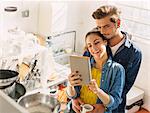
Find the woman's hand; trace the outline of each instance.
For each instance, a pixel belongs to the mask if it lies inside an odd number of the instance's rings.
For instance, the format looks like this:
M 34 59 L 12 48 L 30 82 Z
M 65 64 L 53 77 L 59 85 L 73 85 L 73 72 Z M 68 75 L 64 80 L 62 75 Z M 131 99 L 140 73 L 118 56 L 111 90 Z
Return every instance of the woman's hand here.
M 81 77 L 81 76 L 77 70 L 76 72 L 72 72 L 68 77 L 68 79 L 67 92 L 68 96 L 72 97 L 76 95 L 76 91 L 74 87 L 74 86 L 78 86 L 81 85 L 81 80 L 82 82 Z
M 88 86 L 91 91 L 97 95 L 99 99 L 103 102 L 104 105 L 106 105 L 110 103 L 110 96 L 105 92 L 101 89 L 99 88 L 96 82 L 97 81 L 93 79 L 93 81 L 92 79 Z
M 69 85 L 73 86 L 77 86 L 81 85 L 81 80 L 82 82 L 81 76 L 77 70 L 76 72 L 72 72 L 68 77 Z
M 89 89 L 94 93 L 97 94 L 98 93 L 100 89 L 97 84 L 95 79 L 92 79 L 90 83 L 88 85 Z
M 81 106 L 79 105 L 85 104 L 80 100 L 82 99 L 78 98 L 76 99 L 72 99 L 72 108 L 76 113 L 80 113 L 81 109 Z

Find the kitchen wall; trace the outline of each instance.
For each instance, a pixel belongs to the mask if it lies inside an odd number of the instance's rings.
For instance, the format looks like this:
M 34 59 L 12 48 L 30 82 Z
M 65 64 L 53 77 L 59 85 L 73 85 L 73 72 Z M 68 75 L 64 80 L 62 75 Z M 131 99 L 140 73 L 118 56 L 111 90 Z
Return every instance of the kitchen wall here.
M 16 1 L 9 1 L 5 0 L 7 1 L 1 1 L 0 4 L 1 7 L 0 8 L 1 19 L 0 17 L 1 22 L 0 29 L 1 33 L 5 33 L 10 29 L 15 29 L 13 28 L 17 27 L 25 31 L 26 32 L 37 32 L 38 22 L 38 17 L 37 19 L 38 13 L 38 2 L 30 1 L 22 1 L 24 0 Z M 8 6 L 15 6 L 17 7 L 17 11 L 15 12 L 8 12 L 4 11 L 4 8 Z M 22 12 L 28 10 L 29 10 L 29 17 L 22 17 Z M 4 38 L 2 35 L 1 38 Z
M 67 29 L 73 29 L 77 31 L 76 50 L 77 52 L 81 53 L 83 52 L 84 44 L 85 46 L 84 42 L 85 34 L 94 27 L 95 27 L 95 24 L 93 19 L 91 15 L 92 15 L 92 13 L 95 9 L 97 7 L 101 4 L 101 2 L 85 1 L 87 2 L 83 1 L 75 1 L 71 2 L 68 2 L 68 18 L 67 18 L 68 20 Z
M 1 1 L 0 3 L 0 37 L 2 37 L 2 14 L 1 12 L 2 8 L 1 10 L 2 5 L 1 7 Z
M 135 43 L 139 46 L 142 51 L 143 56 L 141 57 L 143 57 L 141 67 L 135 83 L 135 87 L 136 86 L 141 89 L 145 92 L 144 99 L 144 103 L 145 103 L 143 107 L 144 107 L 150 111 L 150 82 L 147 81 L 150 81 L 150 74 L 148 70 L 149 70 L 150 66 L 150 52 L 148 52 L 150 45 L 150 40 L 142 39 L 140 38 L 142 37 L 138 37 L 135 39 L 133 39 Z
M 39 2 L 38 13 L 38 22 L 37 31 L 38 29 L 37 33 L 43 36 L 50 36 L 51 32 L 51 29 L 52 25 L 51 27 L 52 23 L 52 9 L 51 2 L 47 1 L 42 2 L 42 1 Z
M 50 35 L 51 31 L 51 23 L 52 19 L 51 18 L 52 14 L 50 1 L 43 1 L 45 2 L 39 1 L 27 1 L 23 0 L 15 1 L 6 1 L 8 0 L 1 2 L 0 12 L 1 20 L 1 27 L 0 25 L 1 34 L 6 34 L 5 33 L 10 29 L 17 27 L 26 32 L 31 32 L 38 33 L 41 35 L 47 36 Z M 66 25 L 64 26 L 66 26 L 64 30 L 67 31 L 74 30 L 77 32 L 77 36 L 76 51 L 81 53 L 84 50 L 82 49 L 84 44 L 84 40 L 82 40 L 84 37 L 86 32 L 92 28 L 91 25 L 94 24 L 91 17 L 91 13 L 93 12 L 92 8 L 95 7 L 94 3 L 89 7 L 88 7 L 91 3 L 92 2 L 78 1 L 67 1 L 62 2 L 67 4 L 67 8 L 69 9 L 66 15 L 67 15 Z M 19 9 L 15 12 L 6 12 L 5 13 L 4 8 L 8 6 L 15 6 Z M 28 10 L 29 10 L 29 17 L 22 17 L 22 12 Z M 4 36 L 3 35 L 0 37 L 2 38 Z

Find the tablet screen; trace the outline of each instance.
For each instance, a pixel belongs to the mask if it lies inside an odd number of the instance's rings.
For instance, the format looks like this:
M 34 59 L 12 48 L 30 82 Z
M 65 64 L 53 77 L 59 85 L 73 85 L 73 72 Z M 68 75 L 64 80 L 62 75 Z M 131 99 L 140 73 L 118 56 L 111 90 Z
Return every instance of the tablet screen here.
M 90 58 L 85 56 L 70 56 L 70 65 L 72 73 L 74 71 L 79 71 L 79 74 L 81 74 L 82 82 L 82 84 L 88 84 L 91 80 L 92 79 L 91 75 L 91 71 Z

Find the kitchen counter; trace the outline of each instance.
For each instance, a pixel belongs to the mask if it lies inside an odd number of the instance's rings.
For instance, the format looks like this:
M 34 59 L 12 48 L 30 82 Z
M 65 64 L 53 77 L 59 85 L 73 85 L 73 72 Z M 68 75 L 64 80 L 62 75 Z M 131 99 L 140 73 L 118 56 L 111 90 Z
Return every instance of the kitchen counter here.
M 60 84 L 67 83 L 69 72 L 70 74 L 70 68 L 67 67 L 63 65 L 61 65 L 57 63 L 55 63 L 55 68 L 54 66 L 55 72 L 53 75 L 50 75 L 47 83 L 47 88 L 53 86 L 59 85 Z M 20 75 L 24 76 L 22 77 L 24 78 L 27 73 L 29 69 L 28 70 L 28 66 L 23 64 L 19 74 Z M 43 93 L 43 90 L 41 86 L 39 85 L 37 85 L 41 87 L 37 88 L 34 88 L 34 87 L 30 89 L 27 89 L 27 93 L 34 92 L 41 92 L 42 91 Z M 42 83 L 37 83 L 40 84 Z
M 8 96 L 5 94 L 0 90 L 0 113 L 30 113 L 22 107 L 13 100 Z

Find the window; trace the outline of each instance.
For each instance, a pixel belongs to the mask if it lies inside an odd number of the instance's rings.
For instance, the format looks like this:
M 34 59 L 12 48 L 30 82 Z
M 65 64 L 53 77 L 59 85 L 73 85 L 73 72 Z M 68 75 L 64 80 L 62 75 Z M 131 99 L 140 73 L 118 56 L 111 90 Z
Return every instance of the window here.
M 147 0 L 143 1 L 137 1 L 123 2 L 117 3 L 119 2 L 115 3 L 121 8 L 122 14 L 122 29 L 130 33 L 131 33 L 137 37 L 140 38 L 150 39 L 150 19 L 149 21 L 150 15 L 150 9 L 148 5 L 149 3 L 150 5 L 150 1 L 149 0 L 145 1 Z M 134 3 L 131 3 L 132 2 Z

